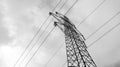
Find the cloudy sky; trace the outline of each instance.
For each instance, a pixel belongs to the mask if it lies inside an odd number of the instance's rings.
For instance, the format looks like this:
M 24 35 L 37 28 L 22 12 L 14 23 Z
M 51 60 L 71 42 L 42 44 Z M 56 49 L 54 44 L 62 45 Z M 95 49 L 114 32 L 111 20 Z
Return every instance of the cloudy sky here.
M 45 20 L 48 16 L 48 12 L 52 10 L 59 1 L 60 0 L 0 0 L 0 67 L 13 67 L 19 57 L 33 37 L 39 28 L 44 22 Z M 80 32 L 85 36 L 85 38 L 89 37 L 86 41 L 86 45 L 88 46 L 89 45 L 98 39 L 108 31 L 112 28 L 120 23 L 120 17 L 119 13 L 120 9 L 120 0 L 79 0 L 76 4 L 67 14 L 67 15 L 71 20 L 77 27 Z M 64 38 L 64 37 L 63 33 L 57 28 L 55 28 L 46 40 L 32 59 L 28 64 L 27 67 L 57 67 L 61 67 L 66 61 Z M 117 26 L 117 27 L 103 37 L 91 46 L 87 48 L 89 52 L 90 53 L 98 67 L 120 67 L 120 48 L 120 34 L 120 26 Z M 31 46 L 27 50 L 26 52 L 20 60 L 16 65 L 16 67 L 24 67 L 25 65 L 36 50 L 48 34 L 53 27 L 53 22 L 51 22 L 49 26 L 46 25 L 51 21 L 52 21 L 52 17 L 50 17 L 47 21 L 42 27 L 39 33 L 32 43 L 32 46 L 39 38 L 39 41 L 35 46 L 30 52 L 29 54 L 26 53 L 30 50 Z M 61 10 L 59 10 L 60 8 L 66 0 L 61 0 L 60 4 L 59 4 L 55 10 L 59 12 L 64 14 L 72 5 L 75 1 L 76 0 L 70 0 L 65 4 Z M 93 35 L 90 38 L 89 36 L 107 21 L 109 21 L 109 22 Z M 101 3 L 103 3 L 95 12 L 90 15 L 91 12 Z M 48 62 L 53 55 L 57 51 L 56 55 L 53 57 L 49 63 Z M 78 26 L 79 23 L 83 21 L 85 22 Z M 43 31 L 45 33 L 43 34 L 40 36 Z M 46 30 L 45 31 L 45 27 L 48 27 Z M 24 55 L 25 57 L 27 55 L 27 56 L 24 60 Z M 66 65 L 62 66 L 66 67 Z M 115 16 L 114 17 L 114 18 L 111 17 Z M 87 19 L 84 18 L 88 17 L 87 18 Z M 112 20 L 109 19 L 112 18 Z

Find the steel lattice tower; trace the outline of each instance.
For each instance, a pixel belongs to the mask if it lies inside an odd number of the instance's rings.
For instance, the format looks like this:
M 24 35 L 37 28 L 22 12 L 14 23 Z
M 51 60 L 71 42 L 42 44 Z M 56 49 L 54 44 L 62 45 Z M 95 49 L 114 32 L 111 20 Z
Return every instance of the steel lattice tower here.
M 83 35 L 79 32 L 73 23 L 71 23 L 69 19 L 65 16 L 57 12 L 55 13 L 50 12 L 50 16 L 51 15 L 59 21 L 57 23 L 55 20 L 54 25 L 59 27 L 65 35 L 66 48 L 67 62 L 68 67 L 97 67 L 90 55 L 87 50 L 87 47 L 85 43 L 85 39 Z

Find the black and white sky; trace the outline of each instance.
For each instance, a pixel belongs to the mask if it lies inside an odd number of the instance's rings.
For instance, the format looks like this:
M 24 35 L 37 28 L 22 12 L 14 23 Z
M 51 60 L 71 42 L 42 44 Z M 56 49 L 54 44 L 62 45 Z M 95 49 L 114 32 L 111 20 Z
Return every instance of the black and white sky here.
M 13 67 L 19 57 L 33 37 L 39 28 L 44 22 L 45 20 L 48 16 L 49 11 L 53 11 L 52 10 L 56 5 L 59 1 L 60 0 L 0 0 L 0 67 Z M 90 35 L 111 18 L 115 15 L 116 15 L 109 23 L 104 26 L 98 31 L 96 33 L 86 40 L 86 44 L 87 46 L 99 38 L 113 27 L 119 23 L 120 23 L 120 14 L 117 12 L 120 12 L 120 0 L 79 0 L 78 1 L 74 6 L 66 15 L 76 26 L 77 28 L 85 37 L 86 38 Z M 64 40 L 64 34 L 57 28 L 55 28 L 46 40 L 32 59 L 27 66 L 28 67 L 45 67 L 45 65 L 50 67 L 61 67 L 66 61 L 65 47 Z M 120 67 L 120 48 L 120 34 L 120 26 L 118 26 L 115 28 L 110 32 L 95 43 L 92 46 L 88 47 L 88 50 L 98 67 Z M 42 42 L 54 26 L 53 24 L 52 17 L 50 17 L 47 21 L 42 27 L 38 35 L 35 39 L 32 44 L 34 44 L 37 39 L 41 39 L 39 41 L 25 59 L 23 62 L 23 58 L 17 63 L 16 67 L 24 67 L 25 65 L 38 47 Z M 63 3 L 67 1 L 65 0 L 61 0 L 60 4 L 59 4 L 55 10 L 63 14 L 69 9 L 76 0 L 68 0 L 61 10 L 58 9 L 63 5 Z M 104 1 L 104 3 L 93 13 L 88 17 L 87 16 L 101 3 L 103 2 Z M 48 64 L 46 64 L 56 51 L 57 51 L 57 53 Z M 52 21 L 46 30 L 45 29 L 45 28 L 50 21 Z M 84 23 L 80 24 L 82 25 L 77 26 L 84 19 Z M 41 37 L 39 37 L 42 32 L 44 32 Z M 27 52 L 31 49 L 30 48 L 26 50 L 28 51 Z M 61 48 L 61 49 L 58 48 L 62 47 Z M 66 65 L 63 66 L 66 67 Z

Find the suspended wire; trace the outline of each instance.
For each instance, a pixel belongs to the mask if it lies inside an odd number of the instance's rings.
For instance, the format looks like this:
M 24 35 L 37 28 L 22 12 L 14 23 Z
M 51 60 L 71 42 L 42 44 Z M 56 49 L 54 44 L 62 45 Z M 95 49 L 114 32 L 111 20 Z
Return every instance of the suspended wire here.
M 93 45 L 102 38 L 109 33 L 114 29 L 120 25 L 120 22 L 117 24 L 109 30 L 96 40 L 89 45 L 88 48 L 92 46 Z M 62 67 L 66 64 L 66 62 L 61 66 Z
M 118 15 L 120 14 L 120 11 L 118 12 L 105 23 L 102 25 L 96 30 L 85 39 L 88 39 L 98 31 L 103 27 L 106 25 L 113 19 Z
M 106 22 L 102 25 L 96 30 L 91 34 L 88 36 L 86 40 L 93 36 L 96 32 L 97 34 L 97 30 L 98 31 L 103 27 L 109 23 L 111 21 L 117 16 L 120 14 L 120 11 L 118 12 Z M 117 26 L 120 24 L 119 22 L 118 25 L 116 25 L 111 29 L 105 33 L 99 38 L 90 44 L 88 47 L 90 47 L 99 40 L 112 30 Z M 61 66 L 63 67 L 66 63 L 66 62 Z
M 88 39 L 98 31 L 104 26 L 110 22 L 113 18 L 117 16 L 120 12 L 117 13 L 112 17 L 105 23 L 101 26 L 95 31 L 90 35 L 86 38 Z M 108 33 L 112 31 L 112 30 L 118 26 L 119 26 L 120 23 L 116 25 L 107 32 L 105 33 L 99 38 L 88 46 L 89 48 L 91 46 L 99 40 Z M 97 6 L 97 8 L 88 15 L 82 22 L 82 23 L 81 22 L 78 26 L 84 22 L 87 18 L 95 12 L 105 1 L 106 0 L 104 0 L 101 4 Z M 46 65 L 45 63 L 45 66 L 44 67 L 46 67 L 47 64 L 48 64 L 57 53 L 62 47 L 61 45 L 60 47 L 53 55 L 47 63 Z M 65 63 L 61 66 L 63 67 L 66 63 Z
M 87 39 L 88 39 L 98 31 L 104 26 L 110 22 L 113 18 L 117 16 L 120 12 L 117 13 L 112 17 L 105 23 L 101 26 L 99 28 L 86 38 Z M 98 7 L 94 9 L 82 22 L 82 23 L 91 15 L 105 2 L 105 0 L 97 6 Z M 48 64 L 57 53 L 61 48 L 61 45 L 60 47 L 53 55 L 47 63 L 46 65 L 45 63 L 45 66 L 44 67 L 46 67 L 47 64 Z M 64 63 L 62 67 L 66 64 Z M 80 25 L 79 23 L 78 27 Z
M 119 22 L 118 24 L 117 24 L 108 31 L 105 33 L 100 37 L 89 45 L 88 47 L 91 47 L 93 45 L 102 38 L 109 33 L 115 28 L 119 26 L 120 24 Z
M 75 5 L 78 1 L 79 0 L 76 0 L 68 10 L 64 15 L 66 15 Z M 56 51 L 53 55 L 48 61 L 45 65 L 44 67 L 48 66 L 47 65 L 57 53 Z M 61 46 L 60 46 L 57 51 L 61 49 L 63 47 Z M 60 7 L 63 8 L 63 7 L 64 6 Z M 67 2 L 68 0 L 65 1 Z M 66 4 L 65 2 L 64 5 Z M 60 10 L 60 9 L 59 8 L 59 10 Z
M 109 30 L 96 40 L 89 45 L 88 48 L 92 46 L 93 45 L 102 38 L 109 33 L 114 29 L 120 25 L 120 22 L 117 24 Z M 62 67 L 66 64 L 66 62 L 61 66 Z
M 47 62 L 44 66 L 45 67 L 48 65 L 48 64 L 55 56 L 62 47 L 64 45 L 61 45 L 52 56 Z
M 68 1 L 69 0 L 65 0 L 64 4 L 62 5 L 58 11 L 60 11 L 65 5 Z
M 79 0 L 76 0 L 68 10 L 64 15 L 65 15 L 76 5 Z
M 86 38 L 86 40 L 93 36 L 96 32 L 97 34 L 97 30 L 98 31 L 103 27 L 109 23 L 111 20 L 112 22 L 112 18 L 113 20 L 118 14 L 119 16 L 120 12 L 118 12 L 113 16 L 106 22 L 102 25 L 96 30 Z M 44 67 L 48 66 L 47 65 L 54 57 L 62 47 L 64 45 L 61 45 L 58 49 L 49 60 L 45 65 Z M 65 63 L 64 62 L 64 64 L 65 64 Z
M 35 38 L 36 38 L 44 24 L 46 23 L 50 16 L 48 16 L 45 20 L 41 26 L 39 25 L 40 28 L 38 30 L 31 40 L 25 48 L 25 51 L 24 49 L 20 56 L 15 63 L 13 67 L 16 67 L 17 63 L 19 62 L 21 58 L 25 53 L 27 49 L 28 49 Z M 59 2 L 57 4 L 52 10 L 53 12 L 55 10 L 62 0 L 59 0 Z
M 81 22 L 78 26 L 85 22 L 85 20 L 91 16 L 98 8 L 100 8 L 101 5 L 105 3 L 104 2 L 107 0 L 103 0 L 91 13 L 83 20 Z
M 32 47 L 29 51 L 28 53 L 27 51 L 27 53 L 24 57 L 22 61 L 24 61 L 27 56 L 28 56 L 32 49 L 33 49 L 40 39 L 40 38 L 44 33 L 50 25 L 53 19 L 53 17 L 51 21 L 50 19 L 50 21 L 46 26 L 45 28 L 36 41 Z M 66 0 L 64 4 L 63 3 L 62 7 L 61 6 L 59 10 L 60 10 L 64 7 L 63 6 L 65 6 L 65 5 L 68 0 Z M 61 2 L 60 0 L 59 3 Z M 57 5 L 58 5 L 58 4 L 57 3 Z M 41 46 L 41 45 L 40 44 L 40 46 Z
M 29 51 L 25 56 L 23 59 L 23 62 L 27 56 L 28 56 L 30 52 L 35 46 L 40 39 L 40 38 L 49 26 L 51 22 L 51 20 L 46 27 L 45 28 L 45 29 L 40 35 L 32 47 Z M 52 11 L 54 11 L 57 6 L 59 5 L 62 0 L 60 0 L 56 6 Z M 61 9 L 62 9 L 62 8 L 61 7 Z
M 59 0 L 59 1 L 56 6 L 52 9 L 52 13 L 54 11 L 61 2 L 63 0 Z
M 62 67 L 66 64 L 66 62 L 61 66 Z
M 64 15 L 68 13 L 71 9 L 77 2 L 79 0 L 76 0 L 68 10 Z M 58 11 L 60 11 L 64 6 L 67 2 L 69 0 L 66 0 L 64 4 L 62 6 Z M 49 22 L 49 23 L 46 27 L 44 31 L 45 31 L 50 24 L 52 22 Z M 55 27 L 54 26 L 54 28 L 55 28 Z M 42 32 L 42 34 L 43 34 L 43 33 Z M 28 54 L 27 53 L 27 55 L 28 55 Z M 48 62 L 49 64 L 49 61 Z
M 90 17 L 88 16 L 91 16 L 103 3 L 107 0 L 103 0 L 92 12 L 88 15 L 87 16 L 84 20 L 83 18 L 83 20 L 77 27 L 82 23 L 88 18 Z M 59 50 L 60 49 L 62 48 L 62 44 L 58 49 L 48 61 L 45 65 L 44 67 L 46 67 L 48 63 L 53 59 L 51 58 L 55 58 L 54 57 L 57 53 Z M 109 21 L 104 24 L 98 29 L 94 32 L 95 34 L 97 31 L 98 30 L 101 28 L 111 20 L 107 20 Z M 90 37 L 94 34 L 92 33 L 90 36 L 87 37 Z M 75 4 L 78 0 L 77 0 L 73 3 Z M 67 13 L 66 11 L 65 15 Z M 72 4 L 72 6 L 73 6 L 73 5 Z M 70 9 L 71 9 L 71 8 L 70 7 Z M 113 17 L 114 17 L 114 16 L 113 15 Z M 111 17 L 111 19 L 112 19 L 112 18 Z M 87 39 L 88 39 L 89 38 L 87 38 Z
M 27 67 L 28 64 L 32 59 L 35 55 L 39 49 L 47 39 L 52 31 L 55 29 L 53 27 L 52 29 L 48 34 L 44 40 L 44 42 L 43 40 L 40 46 L 39 46 L 32 56 L 25 65 L 25 67 Z
M 106 25 L 108 23 L 103 24 Z M 111 21 L 110 19 L 108 22 Z M 112 16 L 111 20 L 113 18 Z M 103 27 L 102 25 L 101 27 Z M 100 29 L 100 28 L 99 27 L 99 29 Z M 93 35 L 93 34 L 92 33 L 92 35 Z M 89 37 L 88 36 L 88 38 L 89 38 Z
M 32 56 L 25 65 L 25 67 L 28 65 L 28 64 L 32 59 L 39 49 L 46 40 L 51 32 L 53 31 L 55 27 L 48 33 L 48 34 L 44 40 L 41 44 L 41 46 L 40 44 L 38 48 Z M 65 13 L 66 14 L 67 14 L 71 8 Z M 75 2 L 73 6 L 72 4 L 72 8 L 75 4 Z M 78 1 L 79 0 L 77 0 L 77 1 Z

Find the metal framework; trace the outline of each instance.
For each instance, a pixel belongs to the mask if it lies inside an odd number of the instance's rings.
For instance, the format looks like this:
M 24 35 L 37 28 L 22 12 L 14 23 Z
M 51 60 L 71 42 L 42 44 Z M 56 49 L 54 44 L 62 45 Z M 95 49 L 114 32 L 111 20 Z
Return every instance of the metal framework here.
M 55 13 L 50 12 L 49 14 L 53 16 L 53 17 L 57 19 L 57 23 L 55 20 L 54 25 L 60 28 L 65 35 L 66 48 L 67 62 L 67 66 L 70 67 L 97 67 L 89 53 L 88 53 L 86 44 L 85 43 L 85 39 L 83 35 L 79 32 L 73 23 L 71 23 L 69 19 L 65 16 L 57 12 Z

